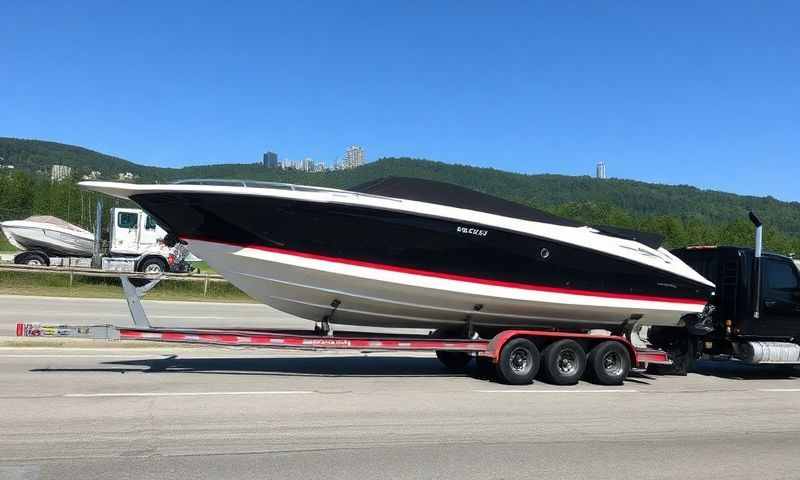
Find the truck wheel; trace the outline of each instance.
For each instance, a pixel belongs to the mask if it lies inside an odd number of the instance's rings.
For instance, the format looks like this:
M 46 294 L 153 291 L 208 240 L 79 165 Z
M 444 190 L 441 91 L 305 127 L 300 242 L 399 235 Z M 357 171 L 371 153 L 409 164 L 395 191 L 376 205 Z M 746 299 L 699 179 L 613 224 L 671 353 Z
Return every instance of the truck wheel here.
M 687 329 L 680 327 L 651 327 L 648 333 L 648 341 L 655 347 L 668 353 L 672 363 L 671 365 L 648 365 L 646 372 L 659 375 L 667 375 L 686 376 L 694 367 L 694 363 L 696 359 L 697 343 L 697 337 L 693 337 L 689 335 Z
M 472 358 L 468 353 L 453 351 L 440 351 L 436 351 L 436 356 L 448 369 L 455 370 L 463 370 Z
M 142 262 L 139 266 L 139 271 L 144 273 L 155 274 L 159 274 L 164 272 L 167 270 L 166 263 L 162 260 L 158 258 L 148 258 Z
M 573 340 L 567 339 L 563 339 L 554 342 L 547 346 L 543 353 L 543 376 L 549 382 L 558 385 L 574 385 L 579 381 L 586 367 L 586 354 L 581 345 Z
M 631 365 L 630 356 L 626 348 L 618 342 L 614 341 L 605 341 L 594 347 L 589 353 L 587 359 L 587 367 L 591 380 L 601 385 L 621 385 L 629 373 Z
M 507 343 L 502 349 L 500 353 L 500 357 L 496 366 L 498 378 L 501 382 L 513 385 L 521 385 L 530 384 L 538 373 L 541 361 L 540 352 L 533 342 L 525 338 L 514 338 Z
M 47 257 L 43 254 L 34 252 L 25 252 L 18 255 L 14 258 L 14 262 L 17 264 L 33 266 L 49 266 L 49 261 Z

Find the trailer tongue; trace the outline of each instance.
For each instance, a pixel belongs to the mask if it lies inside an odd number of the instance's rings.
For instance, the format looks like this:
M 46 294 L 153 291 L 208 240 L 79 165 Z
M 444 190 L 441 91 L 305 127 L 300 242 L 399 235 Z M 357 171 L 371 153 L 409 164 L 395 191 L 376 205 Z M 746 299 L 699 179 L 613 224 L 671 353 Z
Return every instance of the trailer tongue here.
M 463 368 L 474 357 L 482 366 L 493 366 L 500 381 L 511 384 L 529 384 L 540 370 L 551 384 L 575 384 L 586 372 L 596 383 L 611 385 L 622 384 L 631 367 L 647 364 L 670 364 L 670 358 L 662 351 L 635 348 L 624 336 L 543 330 L 504 330 L 491 339 L 441 338 L 437 335 L 392 335 L 354 332 L 335 334 L 331 331 L 197 329 L 156 328 L 151 326 L 140 299 L 158 280 L 142 287 L 134 287 L 126 276 L 120 276 L 134 326 L 95 325 L 84 326 L 19 323 L 16 327 L 17 336 L 149 341 L 211 345 L 301 349 L 310 350 L 351 350 L 364 352 L 383 351 L 433 351 L 445 365 L 452 368 Z

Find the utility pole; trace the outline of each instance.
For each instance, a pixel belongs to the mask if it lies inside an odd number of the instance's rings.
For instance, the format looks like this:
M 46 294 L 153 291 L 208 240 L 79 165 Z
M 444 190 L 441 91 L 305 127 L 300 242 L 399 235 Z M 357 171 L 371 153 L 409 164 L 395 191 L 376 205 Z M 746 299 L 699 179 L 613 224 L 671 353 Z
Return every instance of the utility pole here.
M 101 268 L 101 238 L 102 216 L 102 202 L 99 197 L 96 201 L 95 228 L 94 235 L 94 241 L 95 241 L 92 259 L 92 266 L 95 268 Z

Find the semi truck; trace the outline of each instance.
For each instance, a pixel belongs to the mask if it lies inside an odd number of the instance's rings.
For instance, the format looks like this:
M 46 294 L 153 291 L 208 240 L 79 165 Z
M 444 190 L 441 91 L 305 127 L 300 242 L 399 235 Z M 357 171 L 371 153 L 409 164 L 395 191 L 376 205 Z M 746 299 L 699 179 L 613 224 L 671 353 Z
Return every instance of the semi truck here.
M 191 267 L 184 261 L 188 254 L 183 245 L 177 245 L 171 248 L 165 245 L 164 239 L 167 234 L 150 215 L 138 208 L 111 208 L 109 217 L 107 235 L 101 235 L 99 231 L 94 233 L 94 241 L 91 233 L 75 227 L 78 233 L 61 227 L 70 225 L 62 221 L 62 225 L 53 225 L 36 222 L 27 222 L 26 231 L 36 231 L 26 236 L 25 241 L 13 238 L 13 229 L 4 227 L 3 231 L 11 242 L 25 249 L 14 256 L 14 263 L 22 265 L 43 266 L 95 267 L 109 271 L 153 273 L 190 271 Z M 103 209 L 98 204 L 98 213 Z M 11 224 L 26 224 L 22 221 Z
M 731 358 L 751 364 L 776 364 L 793 365 L 800 364 L 800 271 L 796 262 L 787 256 L 762 252 L 762 223 L 752 212 L 749 217 L 756 227 L 756 240 L 754 248 L 727 246 L 692 246 L 671 251 L 702 275 L 716 284 L 716 291 L 709 303 L 708 314 L 703 318 L 693 319 L 681 328 L 651 327 L 647 333 L 649 343 L 670 353 L 674 363 L 668 367 L 657 367 L 655 371 L 686 375 L 697 358 Z

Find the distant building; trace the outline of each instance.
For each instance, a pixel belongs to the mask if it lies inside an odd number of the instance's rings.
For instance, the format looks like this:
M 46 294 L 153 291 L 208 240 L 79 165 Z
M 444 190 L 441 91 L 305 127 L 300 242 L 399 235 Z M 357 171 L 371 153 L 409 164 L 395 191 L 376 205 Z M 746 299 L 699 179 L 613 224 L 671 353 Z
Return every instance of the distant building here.
M 117 175 L 117 179 L 120 180 L 132 180 L 136 178 L 136 176 L 131 172 L 123 172 L 125 173 L 120 173 Z
M 291 169 L 296 170 L 300 170 L 302 166 L 300 161 L 294 161 L 287 158 L 287 159 L 282 160 L 280 163 L 280 168 L 284 169 L 285 170 Z
M 82 176 L 83 181 L 84 180 L 96 180 L 102 176 L 102 172 L 100 171 L 91 171 L 87 174 Z
M 596 168 L 596 178 L 601 179 L 605 179 L 607 178 L 606 173 L 606 169 L 605 165 L 603 161 L 601 161 L 597 163 Z
M 15 166 L 10 164 L 8 165 L 4 165 L 0 164 L 0 169 L 14 169 L 15 167 Z
M 264 152 L 262 162 L 263 160 L 263 166 L 267 168 L 279 168 L 279 165 L 277 153 L 269 151 L 265 153 Z
M 68 166 L 62 165 L 52 165 L 50 174 L 52 182 L 57 182 L 61 181 L 70 177 L 72 172 L 72 168 Z
M 346 150 L 345 155 L 339 165 L 339 169 L 347 169 L 359 167 L 365 163 L 365 153 L 362 147 L 355 145 L 353 145 Z

